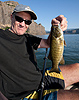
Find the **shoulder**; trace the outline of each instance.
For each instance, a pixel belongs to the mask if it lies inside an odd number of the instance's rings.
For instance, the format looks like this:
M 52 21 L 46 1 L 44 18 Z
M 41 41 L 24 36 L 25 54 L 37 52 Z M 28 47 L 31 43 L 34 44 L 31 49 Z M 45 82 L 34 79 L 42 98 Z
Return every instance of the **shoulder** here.
M 0 29 L 0 33 L 4 32 L 6 30 Z
M 0 36 L 3 36 L 5 32 L 5 30 L 0 29 Z
M 8 33 L 9 35 L 10 33 L 8 32 L 10 32 L 7 28 L 7 30 L 0 29 L 0 38 L 6 38 Z

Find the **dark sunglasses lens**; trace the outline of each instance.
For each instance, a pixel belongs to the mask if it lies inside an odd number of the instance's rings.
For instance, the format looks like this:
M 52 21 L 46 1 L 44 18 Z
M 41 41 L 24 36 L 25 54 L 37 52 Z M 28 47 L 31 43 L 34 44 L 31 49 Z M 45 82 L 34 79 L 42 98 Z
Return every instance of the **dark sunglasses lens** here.
M 17 16 L 15 16 L 16 21 L 21 22 L 23 22 L 23 19 L 21 17 Z
M 33 22 L 31 20 L 25 20 L 25 24 L 29 25 Z
M 16 21 L 21 22 L 25 21 L 25 24 L 29 25 L 33 22 L 30 20 L 24 20 L 24 19 L 20 17 L 15 15 L 15 17 Z

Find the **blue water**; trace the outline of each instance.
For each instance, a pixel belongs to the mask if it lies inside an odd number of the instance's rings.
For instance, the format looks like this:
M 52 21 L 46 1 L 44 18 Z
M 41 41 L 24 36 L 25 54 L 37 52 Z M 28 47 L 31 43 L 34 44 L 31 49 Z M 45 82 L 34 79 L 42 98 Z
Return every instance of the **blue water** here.
M 78 63 L 79 61 L 79 34 L 65 34 L 64 37 L 66 43 L 66 47 L 64 49 L 64 53 L 63 56 L 64 54 L 65 64 L 67 64 Z M 36 51 L 35 51 L 38 65 L 38 66 L 41 70 L 43 67 L 44 60 L 46 49 L 45 48 L 41 48 L 39 49 Z M 50 67 L 52 64 L 50 60 L 48 59 L 47 58 L 47 63 L 46 67 Z M 47 36 L 49 35 L 43 35 L 40 37 L 45 38 L 49 37 Z M 48 49 L 48 53 L 49 55 L 49 51 Z

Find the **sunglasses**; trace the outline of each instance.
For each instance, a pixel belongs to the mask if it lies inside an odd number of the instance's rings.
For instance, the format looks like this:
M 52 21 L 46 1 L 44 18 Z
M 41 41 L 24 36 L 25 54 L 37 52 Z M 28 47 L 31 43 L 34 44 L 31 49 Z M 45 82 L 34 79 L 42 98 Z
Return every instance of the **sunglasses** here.
M 29 25 L 33 22 L 30 20 L 25 20 L 22 18 L 16 15 L 15 16 L 16 21 L 20 22 L 20 23 L 24 21 L 25 23 L 25 24 Z

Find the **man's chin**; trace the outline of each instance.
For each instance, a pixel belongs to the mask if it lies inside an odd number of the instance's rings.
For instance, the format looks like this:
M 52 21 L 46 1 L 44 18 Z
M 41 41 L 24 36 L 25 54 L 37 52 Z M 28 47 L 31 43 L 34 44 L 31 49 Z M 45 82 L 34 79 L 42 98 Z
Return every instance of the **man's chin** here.
M 24 31 L 20 31 L 15 34 L 19 35 L 22 35 L 26 32 Z

